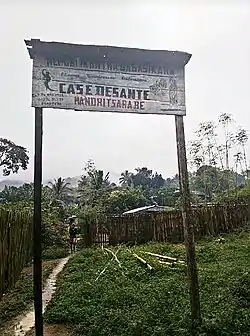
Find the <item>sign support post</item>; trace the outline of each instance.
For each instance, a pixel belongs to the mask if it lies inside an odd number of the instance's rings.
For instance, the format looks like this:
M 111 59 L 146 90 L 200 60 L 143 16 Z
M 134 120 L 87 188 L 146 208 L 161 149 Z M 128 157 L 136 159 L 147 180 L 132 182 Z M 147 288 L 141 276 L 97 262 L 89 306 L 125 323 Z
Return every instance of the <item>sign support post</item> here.
M 81 45 L 57 42 L 47 42 L 36 39 L 25 40 L 30 57 L 33 61 L 32 90 L 32 105 L 36 111 L 35 132 L 34 210 L 34 284 L 36 336 L 43 336 L 42 303 L 42 288 L 41 277 L 42 273 L 41 250 L 41 210 L 42 156 L 42 108 L 65 109 L 82 111 L 142 114 L 175 115 L 177 147 L 180 183 L 183 209 L 183 223 L 187 255 L 187 269 L 190 294 L 192 323 L 194 327 L 201 322 L 199 291 L 195 251 L 194 233 L 191 215 L 190 201 L 183 117 L 186 113 L 185 98 L 185 74 L 184 67 L 189 61 L 192 55 L 185 52 L 161 50 L 150 50 L 94 45 Z
M 192 327 L 194 328 L 201 322 L 200 303 L 199 290 L 197 268 L 195 250 L 194 232 L 191 215 L 190 193 L 189 186 L 188 177 L 187 162 L 185 140 L 184 123 L 183 116 L 175 116 L 176 133 L 177 151 L 178 159 L 179 175 L 181 196 L 182 200 L 182 208 L 183 224 L 185 241 L 187 257 L 187 272 L 189 289 L 190 297 L 191 309 Z
M 42 185 L 42 138 L 43 116 L 43 109 L 40 107 L 35 107 L 35 147 L 34 170 L 34 214 L 33 243 L 34 263 L 33 267 L 34 289 L 35 320 L 35 336 L 43 336 L 43 327 L 42 304 L 42 264 L 41 255 L 42 249 L 41 245 L 42 229 L 42 216 L 41 207 Z

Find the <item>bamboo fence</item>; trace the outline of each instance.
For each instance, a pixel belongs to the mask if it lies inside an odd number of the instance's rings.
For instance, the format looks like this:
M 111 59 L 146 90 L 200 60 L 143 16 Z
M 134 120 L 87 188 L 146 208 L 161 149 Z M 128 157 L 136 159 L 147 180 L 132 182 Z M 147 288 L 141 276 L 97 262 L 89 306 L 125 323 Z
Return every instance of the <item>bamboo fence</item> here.
M 6 291 L 14 285 L 25 265 L 31 257 L 32 253 L 32 239 L 33 231 L 32 218 L 31 214 L 27 212 L 7 210 L 0 208 L 0 299 Z
M 156 213 L 120 216 L 113 216 L 107 217 L 106 223 L 94 222 L 92 221 L 85 232 L 86 240 L 88 246 L 95 245 L 102 245 L 107 244 L 114 245 L 122 243 L 143 243 L 151 241 L 154 242 L 184 242 L 184 234 L 181 211 L 176 211 Z M 222 233 L 229 233 L 245 226 L 249 219 L 249 205 L 243 204 L 231 204 L 223 205 L 215 204 L 208 206 L 197 206 L 192 208 L 192 214 L 195 238 L 198 239 L 203 236 L 212 235 L 216 236 Z

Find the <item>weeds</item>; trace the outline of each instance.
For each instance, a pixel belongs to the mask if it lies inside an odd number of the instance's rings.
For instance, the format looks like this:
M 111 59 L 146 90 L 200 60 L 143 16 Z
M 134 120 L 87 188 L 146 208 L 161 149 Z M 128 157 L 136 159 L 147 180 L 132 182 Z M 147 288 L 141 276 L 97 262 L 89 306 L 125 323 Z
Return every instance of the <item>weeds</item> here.
M 169 335 L 187 336 L 191 334 L 189 327 L 190 308 L 185 266 L 181 265 L 167 266 L 158 263 L 155 258 L 142 253 L 146 251 L 185 259 L 185 250 L 183 245 L 157 244 L 148 244 L 134 247 L 129 250 L 143 257 L 155 268 L 155 272 L 151 273 L 136 260 L 126 247 L 122 247 L 117 255 L 122 267 L 114 260 L 103 274 L 95 281 L 98 276 L 110 260 L 111 256 L 100 249 L 85 249 L 71 259 L 60 277 L 57 292 L 46 313 L 46 320 L 50 323 L 64 323 L 71 326 L 75 335 L 102 336 L 130 336 L 134 335 L 153 336 Z M 249 270 L 250 235 L 241 233 L 240 236 L 234 235 L 224 236 L 224 240 L 202 240 L 197 247 L 197 256 L 201 294 L 203 324 L 200 335 L 222 336 L 243 335 L 248 336 L 250 331 L 249 287 L 250 283 L 246 274 Z
M 33 298 L 33 278 L 32 265 L 24 268 L 19 279 L 16 283 L 14 287 L 5 294 L 0 302 L 0 335 L 1 333 L 1 328 L 4 324 L 8 323 L 11 319 L 23 313 L 29 306 L 32 302 Z M 43 282 L 46 280 L 58 262 L 59 261 L 45 261 L 43 264 Z

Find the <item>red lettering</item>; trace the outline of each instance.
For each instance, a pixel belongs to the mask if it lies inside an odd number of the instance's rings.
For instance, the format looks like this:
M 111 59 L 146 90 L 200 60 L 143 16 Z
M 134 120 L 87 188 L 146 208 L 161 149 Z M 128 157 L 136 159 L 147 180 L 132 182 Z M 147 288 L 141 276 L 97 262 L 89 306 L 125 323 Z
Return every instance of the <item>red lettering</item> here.
M 134 109 L 139 109 L 139 102 L 138 101 L 134 101 Z
M 79 97 L 75 96 L 74 99 L 75 104 L 82 105 L 84 105 L 84 101 L 83 97 Z
M 128 109 L 132 109 L 132 103 L 129 99 L 127 106 Z
M 91 106 L 96 106 L 96 98 L 91 98 Z
M 85 97 L 85 105 L 90 106 L 91 105 L 90 98 L 91 97 Z
M 144 110 L 144 102 L 141 101 L 139 105 L 140 105 L 140 110 Z
M 97 98 L 97 106 L 102 106 L 102 103 L 103 99 L 101 98 Z

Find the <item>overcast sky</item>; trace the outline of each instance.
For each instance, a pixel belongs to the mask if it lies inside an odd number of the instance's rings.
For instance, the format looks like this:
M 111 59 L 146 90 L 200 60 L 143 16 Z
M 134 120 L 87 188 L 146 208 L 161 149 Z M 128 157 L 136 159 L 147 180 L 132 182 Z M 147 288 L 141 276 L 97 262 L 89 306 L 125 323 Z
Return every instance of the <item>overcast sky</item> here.
M 231 113 L 239 124 L 250 130 L 250 4 L 248 0 L 173 1 L 159 0 L 146 1 L 140 0 L 92 1 L 78 0 L 67 1 L 61 0 L 39 1 L 1 0 L 0 5 L 0 27 L 1 45 L 0 62 L 1 66 L 0 97 L 1 102 L 0 119 L 0 135 L 28 148 L 31 158 L 28 171 L 20 173 L 17 178 L 31 180 L 33 176 L 33 150 L 34 112 L 31 107 L 31 77 L 32 63 L 29 57 L 23 40 L 33 38 L 50 41 L 57 41 L 86 44 L 98 44 L 155 49 L 178 50 L 189 52 L 193 55 L 186 68 L 186 94 L 187 114 L 185 121 L 187 141 L 193 138 L 193 133 L 201 121 L 216 119 L 221 112 Z M 131 170 L 138 166 L 147 166 L 162 173 L 165 178 L 176 173 L 177 167 L 174 120 L 174 116 L 149 116 L 141 115 L 80 112 L 44 109 L 44 150 L 43 173 L 45 179 L 62 176 L 71 176 L 80 175 L 87 159 L 91 158 L 95 161 L 98 168 L 110 172 L 113 177 L 126 169 Z

